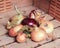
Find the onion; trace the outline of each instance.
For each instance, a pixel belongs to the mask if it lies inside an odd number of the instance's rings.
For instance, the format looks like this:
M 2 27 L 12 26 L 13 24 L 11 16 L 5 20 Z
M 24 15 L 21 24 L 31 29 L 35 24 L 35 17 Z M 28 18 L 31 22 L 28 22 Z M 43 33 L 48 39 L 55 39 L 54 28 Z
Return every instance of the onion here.
M 26 41 L 26 34 L 24 33 L 19 32 L 18 36 L 16 38 L 17 42 L 20 42 L 21 43 Z
M 15 37 L 16 35 L 17 37 L 17 32 L 13 29 L 15 28 L 11 28 L 9 31 L 9 36 Z
M 35 20 L 31 18 L 26 18 L 20 23 L 23 25 L 27 25 L 33 27 L 31 26 L 37 25 L 38 26 L 39 25 L 36 20 Z
M 46 32 L 48 36 L 48 38 L 52 40 L 54 36 L 53 35 L 54 26 L 53 25 L 50 21 L 42 20 L 40 27 L 41 28 L 42 27 Z
M 51 33 L 53 31 L 54 27 L 52 23 L 50 21 L 42 20 L 40 27 L 42 27 L 47 33 Z
M 35 10 L 32 10 L 29 15 L 29 18 L 31 18 L 35 19 L 35 12 L 34 14 Z
M 22 29 L 23 25 L 19 24 L 21 25 L 14 26 L 16 27 L 10 29 L 9 31 L 9 35 L 13 37 L 16 36 L 17 36 L 19 30 Z
M 29 18 L 37 19 L 40 18 L 41 14 L 42 13 L 38 10 L 32 10 L 29 15 Z
M 37 28 L 36 26 L 35 31 L 34 29 L 31 33 L 31 39 L 36 42 L 42 41 L 46 39 L 46 32 L 41 28 Z

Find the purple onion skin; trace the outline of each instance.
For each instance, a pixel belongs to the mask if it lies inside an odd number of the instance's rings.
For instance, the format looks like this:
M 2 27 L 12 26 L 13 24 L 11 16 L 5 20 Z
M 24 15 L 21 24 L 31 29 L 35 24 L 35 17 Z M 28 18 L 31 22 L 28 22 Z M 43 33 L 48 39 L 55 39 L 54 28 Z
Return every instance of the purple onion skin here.
M 29 15 L 29 18 L 31 18 L 31 13 L 33 13 L 35 15 L 34 11 L 36 10 L 32 10 Z
M 22 20 L 21 24 L 23 25 L 27 25 L 31 27 L 33 27 L 35 25 L 39 26 L 39 22 L 38 24 L 37 21 L 31 18 L 24 18 L 26 19 Z

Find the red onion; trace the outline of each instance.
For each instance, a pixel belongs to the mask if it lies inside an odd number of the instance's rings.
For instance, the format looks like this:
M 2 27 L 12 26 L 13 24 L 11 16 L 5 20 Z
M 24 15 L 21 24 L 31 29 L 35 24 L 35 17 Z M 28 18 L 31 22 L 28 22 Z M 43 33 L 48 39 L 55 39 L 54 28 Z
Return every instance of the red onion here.
M 35 20 L 31 18 L 26 18 L 20 23 L 23 25 L 34 26 L 35 25 L 39 26 L 39 25 L 36 20 Z
M 29 15 L 29 18 L 31 18 L 35 19 L 35 12 L 34 14 L 35 10 L 32 10 Z

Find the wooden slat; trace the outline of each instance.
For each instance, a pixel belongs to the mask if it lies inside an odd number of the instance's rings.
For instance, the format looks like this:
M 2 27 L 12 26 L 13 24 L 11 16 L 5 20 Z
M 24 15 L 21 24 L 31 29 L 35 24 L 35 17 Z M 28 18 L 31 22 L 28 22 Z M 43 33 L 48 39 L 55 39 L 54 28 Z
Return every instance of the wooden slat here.
M 47 42 L 49 41 L 44 40 L 46 41 L 40 42 L 34 42 L 29 39 L 27 39 L 27 42 L 23 43 L 19 43 L 15 42 L 8 45 L 5 45 L 5 48 L 11 48 L 9 47 L 14 48 L 29 48 L 33 47 L 34 48 L 36 46 L 38 46 L 38 44 L 42 44 Z M 3 46 L 2 45 L 2 47 L 3 47 Z
M 2 47 L 8 48 L 29 48 L 26 43 L 18 43 L 16 42 L 9 45 L 3 46 L 1 47 L 4 48 Z
M 58 39 L 54 41 L 46 44 L 36 48 L 60 48 L 60 39 Z
M 53 23 L 54 27 L 54 28 L 60 26 L 60 22 L 56 20 L 52 20 L 54 21 L 50 21 Z
M 4 36 L 0 36 L 0 46 L 1 46 L 14 42 L 14 38 L 12 38 L 6 35 L 2 35 Z
M 60 27 L 59 27 L 53 31 L 53 33 L 55 37 L 56 38 L 60 38 Z
M 3 25 L 0 25 L 0 36 L 6 34 L 8 32 Z

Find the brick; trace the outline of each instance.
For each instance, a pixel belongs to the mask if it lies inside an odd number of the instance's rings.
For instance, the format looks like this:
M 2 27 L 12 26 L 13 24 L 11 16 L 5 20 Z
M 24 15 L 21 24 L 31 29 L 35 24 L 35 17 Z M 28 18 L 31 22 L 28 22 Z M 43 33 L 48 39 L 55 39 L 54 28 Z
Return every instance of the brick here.
M 2 46 L 8 44 L 12 42 L 14 42 L 14 38 L 10 37 L 7 35 L 2 35 L 4 36 L 0 36 L 0 46 Z
M 7 31 L 3 25 L 0 25 L 0 35 L 3 35 L 7 33 Z

